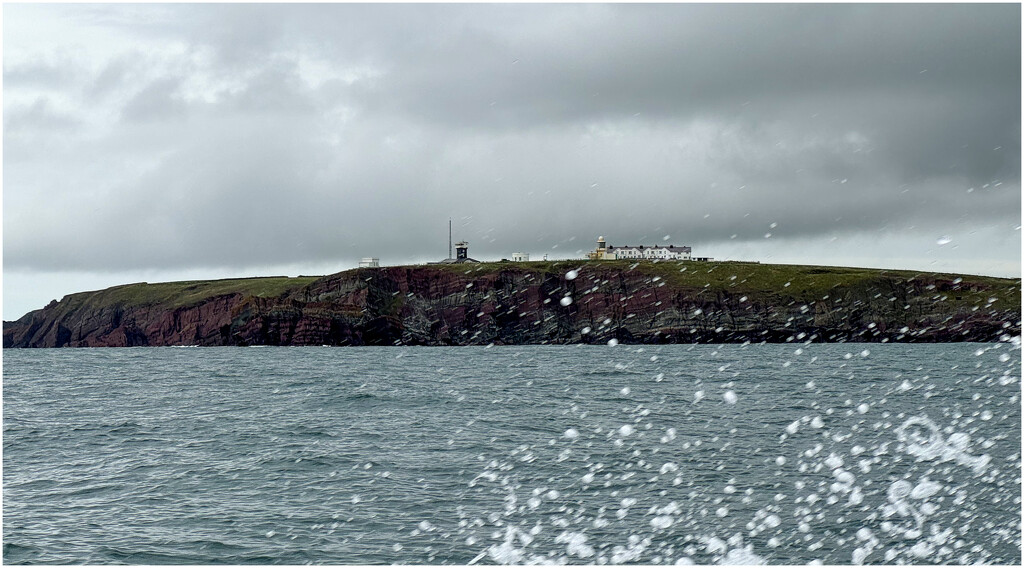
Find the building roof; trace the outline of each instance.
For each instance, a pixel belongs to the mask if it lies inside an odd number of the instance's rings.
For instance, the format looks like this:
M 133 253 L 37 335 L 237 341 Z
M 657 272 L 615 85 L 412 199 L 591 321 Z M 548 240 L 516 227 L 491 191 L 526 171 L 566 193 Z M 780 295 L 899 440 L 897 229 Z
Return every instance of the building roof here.
M 665 246 L 656 245 L 648 246 L 640 245 L 636 246 L 632 245 L 627 245 L 616 247 L 609 246 L 608 250 L 617 249 L 631 249 L 635 250 L 654 249 L 666 249 L 671 252 L 678 253 L 687 253 L 692 252 L 691 247 L 687 246 L 678 247 L 673 245 Z
M 435 262 L 428 262 L 428 264 L 450 264 L 473 263 L 480 263 L 480 261 L 470 258 L 464 258 L 460 259 L 456 258 L 450 258 Z

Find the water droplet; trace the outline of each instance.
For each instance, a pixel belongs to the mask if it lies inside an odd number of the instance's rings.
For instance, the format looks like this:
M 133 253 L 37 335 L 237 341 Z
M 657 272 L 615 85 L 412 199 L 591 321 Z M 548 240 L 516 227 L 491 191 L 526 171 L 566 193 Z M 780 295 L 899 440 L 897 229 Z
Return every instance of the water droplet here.
M 576 270 L 571 270 L 566 273 L 565 278 L 568 280 L 574 280 L 578 275 L 578 271 Z
M 561 306 L 566 307 L 572 304 L 573 300 L 570 296 L 565 296 L 559 302 Z
M 607 344 L 610 346 L 617 346 L 619 342 L 618 341 L 618 340 L 613 338 L 613 339 L 608 340 Z
M 667 528 L 673 524 L 674 520 L 671 516 L 667 515 L 663 515 L 653 518 L 650 522 L 651 526 L 657 529 L 663 529 Z
M 735 404 L 738 398 L 736 393 L 731 390 L 724 392 L 723 397 L 724 401 L 728 404 Z
M 905 480 L 898 480 L 892 484 L 888 490 L 888 495 L 890 500 L 895 501 L 901 500 L 909 496 L 914 486 L 909 482 Z
M 941 236 L 936 240 L 937 245 L 942 246 L 950 243 L 953 240 L 948 236 Z
M 941 484 L 929 480 L 926 478 L 915 486 L 909 496 L 914 499 L 926 499 L 937 493 L 942 488 Z

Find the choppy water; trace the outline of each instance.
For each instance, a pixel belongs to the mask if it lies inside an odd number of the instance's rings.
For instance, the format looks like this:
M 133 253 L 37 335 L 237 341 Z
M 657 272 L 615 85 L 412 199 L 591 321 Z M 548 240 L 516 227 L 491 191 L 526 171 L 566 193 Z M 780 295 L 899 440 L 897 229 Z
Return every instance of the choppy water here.
M 4 351 L 3 560 L 8 563 L 589 563 L 765 562 L 776 563 L 1021 563 L 1020 350 L 1019 343 L 916 345 L 614 346 L 407 348 L 164 348 Z

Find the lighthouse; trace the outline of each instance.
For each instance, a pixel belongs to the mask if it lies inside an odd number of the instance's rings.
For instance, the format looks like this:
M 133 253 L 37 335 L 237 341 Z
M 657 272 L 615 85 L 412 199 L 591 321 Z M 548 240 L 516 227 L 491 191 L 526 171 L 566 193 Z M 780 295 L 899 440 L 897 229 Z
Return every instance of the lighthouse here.
M 613 259 L 614 257 L 609 250 L 606 242 L 604 236 L 599 236 L 597 240 L 597 246 L 595 250 L 587 255 L 589 259 L 596 260 Z

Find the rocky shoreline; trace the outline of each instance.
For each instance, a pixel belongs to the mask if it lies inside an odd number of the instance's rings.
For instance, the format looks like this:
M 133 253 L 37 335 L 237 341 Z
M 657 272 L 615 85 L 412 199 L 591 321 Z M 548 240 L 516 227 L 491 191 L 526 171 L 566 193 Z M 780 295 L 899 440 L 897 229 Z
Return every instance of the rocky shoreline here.
M 61 347 L 311 345 L 448 345 L 607 343 L 842 342 L 924 342 L 997 341 L 1021 335 L 1020 280 L 904 271 L 719 262 L 560 262 L 408 266 L 349 270 L 324 277 L 251 279 L 165 284 L 132 284 L 99 291 L 74 294 L 4 325 L 4 347 Z

